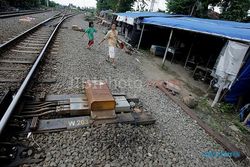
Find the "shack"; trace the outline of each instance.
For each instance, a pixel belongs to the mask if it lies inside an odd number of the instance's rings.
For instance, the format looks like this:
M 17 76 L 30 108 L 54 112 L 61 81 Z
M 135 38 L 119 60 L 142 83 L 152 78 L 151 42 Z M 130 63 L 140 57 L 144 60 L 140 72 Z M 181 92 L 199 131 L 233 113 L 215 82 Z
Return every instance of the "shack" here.
M 97 23 L 107 27 L 111 26 L 112 21 L 113 17 L 113 11 L 111 10 L 104 10 L 100 11 L 98 16 L 96 16 L 97 20 Z
M 134 48 L 138 43 L 138 42 L 140 35 L 142 26 L 141 25 L 143 18 L 156 17 L 179 17 L 184 15 L 172 15 L 164 13 L 158 12 L 126 12 L 124 13 L 114 13 L 114 17 L 113 20 L 116 20 L 118 23 L 118 27 L 120 27 L 119 32 L 120 34 L 124 36 L 126 41 L 132 45 Z
M 158 31 L 165 32 L 155 38 L 161 39 L 165 39 L 164 53 L 162 62 L 162 66 L 168 58 L 172 63 L 182 47 L 187 49 L 182 49 L 183 54 L 181 54 L 182 58 L 186 57 L 183 62 L 185 69 L 189 66 L 193 65 L 193 76 L 199 71 L 203 71 L 204 78 L 211 76 L 213 78 L 209 81 L 214 81 L 212 86 L 218 87 L 218 90 L 213 105 L 220 99 L 222 98 L 221 93 L 224 89 L 223 96 L 228 102 L 235 103 L 238 101 L 239 97 L 245 97 L 245 103 L 249 103 L 250 101 L 248 96 L 250 92 L 250 62 L 249 58 L 250 32 L 250 23 L 240 23 L 236 22 L 196 18 L 183 16 L 185 17 L 155 17 L 143 18 L 141 23 L 142 29 L 138 45 L 138 49 L 143 41 L 146 41 L 149 46 L 155 45 L 154 40 L 148 40 L 148 34 L 144 32 L 156 33 L 153 32 Z M 174 39 L 178 37 L 177 43 Z M 197 52 L 198 49 L 201 52 Z

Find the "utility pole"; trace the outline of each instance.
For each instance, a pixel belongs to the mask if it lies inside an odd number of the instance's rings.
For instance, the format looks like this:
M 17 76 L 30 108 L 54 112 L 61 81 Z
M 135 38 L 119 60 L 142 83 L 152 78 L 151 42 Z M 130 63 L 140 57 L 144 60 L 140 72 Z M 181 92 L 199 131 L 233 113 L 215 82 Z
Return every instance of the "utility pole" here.
M 152 0 L 151 2 L 150 9 L 150 10 L 148 11 L 153 12 L 155 1 L 156 0 Z
M 49 6 L 49 0 L 45 0 L 48 1 L 46 3 L 48 8 Z
M 195 7 L 197 6 L 198 0 L 194 3 L 194 4 L 191 10 L 190 16 L 192 16 L 194 12 Z

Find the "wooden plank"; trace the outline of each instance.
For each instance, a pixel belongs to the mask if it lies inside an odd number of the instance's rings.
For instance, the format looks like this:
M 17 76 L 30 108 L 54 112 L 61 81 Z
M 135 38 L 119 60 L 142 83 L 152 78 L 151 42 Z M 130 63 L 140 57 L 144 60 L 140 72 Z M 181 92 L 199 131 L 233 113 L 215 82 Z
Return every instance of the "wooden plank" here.
M 239 152 L 241 156 L 237 157 L 231 157 L 235 160 L 241 160 L 246 158 L 246 155 L 239 149 L 228 140 L 219 133 L 215 131 L 214 131 L 204 122 L 189 108 L 182 102 L 172 95 L 168 90 L 164 88 L 163 82 L 158 82 L 156 85 L 157 89 L 158 88 L 168 96 L 172 100 L 178 105 L 182 108 L 182 110 L 186 113 L 193 119 L 197 122 L 198 126 L 199 125 L 210 135 L 229 152 Z
M 90 125 L 90 121 L 89 116 L 85 116 L 81 117 L 77 117 L 65 118 L 52 119 L 44 120 L 40 120 L 39 123 L 37 131 L 43 131 L 60 130 L 72 129 L 79 128 L 88 127 Z
M 56 83 L 58 81 L 55 79 L 45 79 L 47 80 L 40 81 L 36 81 L 36 83 L 46 83 L 47 84 Z
M 18 68 L 4 67 L 0 67 L 0 71 L 22 71 L 27 70 L 27 68 L 23 68 L 19 67 Z
M 52 51 L 59 51 L 59 48 L 54 47 L 53 46 Z
M 44 36 L 48 36 L 52 33 L 51 32 L 47 32 L 47 34 L 45 31 L 46 34 L 40 32 L 39 34 L 39 32 L 37 33 L 32 34 L 32 36 L 39 36 L 37 37 Z
M 17 83 L 22 82 L 20 80 L 12 79 L 0 78 L 0 83 Z
M 13 63 L 18 64 L 33 64 L 33 61 L 23 60 L 0 60 L 0 63 L 12 63 L 15 64 Z
M 141 113 L 137 113 L 131 112 L 133 113 L 125 113 L 115 114 L 118 116 L 114 119 L 108 119 L 96 120 L 92 123 L 95 125 L 106 124 L 117 124 L 119 123 L 124 124 L 141 125 L 148 125 L 153 124 L 155 123 L 155 119 L 148 113 L 143 112 Z
M 33 43 L 45 44 L 47 42 L 45 41 L 41 41 L 29 40 L 25 39 L 27 40 L 24 40 L 24 42 Z
M 37 41 L 42 42 L 47 40 L 48 39 L 43 39 L 39 37 L 35 38 L 31 38 L 29 37 L 24 40 Z
M 37 41 L 42 40 L 47 40 L 49 37 L 49 35 L 45 36 L 30 36 L 24 39 L 27 40 L 39 40 Z
M 0 99 L 0 112 L 1 114 L 5 113 L 12 100 L 13 92 L 12 92 L 8 89 L 4 90 L 2 90 L 3 92 L 3 94 L 1 98 Z
M 116 115 L 115 110 L 105 110 L 101 111 L 91 111 L 91 118 L 95 120 L 108 119 L 116 118 Z
M 43 48 L 39 47 L 35 47 L 29 46 L 20 45 L 15 46 L 18 48 L 27 49 L 41 50 Z
M 33 39 L 31 40 L 36 39 L 45 40 L 49 38 L 49 36 L 31 36 L 29 37 L 27 38 L 29 39 Z
M 20 53 L 36 54 L 39 54 L 40 52 L 41 51 L 37 51 L 33 50 L 34 51 L 30 50 L 19 50 L 13 49 L 10 51 Z
M 53 52 L 53 51 L 49 53 L 56 55 L 59 53 L 57 52 Z
M 156 121 L 152 116 L 151 114 L 144 112 L 139 113 L 133 112 L 131 113 L 135 120 L 134 124 L 141 125 L 145 125 L 154 124 Z
M 22 42 L 19 44 L 23 45 L 34 46 L 44 46 L 45 44 L 29 43 L 23 42 Z
M 143 125 L 155 123 L 154 122 L 154 121 L 145 120 L 140 122 L 136 120 L 134 115 L 130 113 L 121 113 L 120 115 L 119 113 L 115 119 L 94 120 L 92 120 L 89 116 L 85 116 L 65 118 L 61 118 L 44 120 L 40 120 L 38 121 L 38 125 L 36 131 L 34 131 L 34 133 L 53 132 L 57 131 L 68 130 L 77 128 L 81 128 L 88 127 L 92 125 L 109 124 L 119 124 L 117 123 L 126 124 Z M 20 133 L 23 133 L 27 132 L 31 129 L 29 127 L 32 121 L 33 120 L 28 120 L 28 125 L 29 125 L 25 130 Z M 136 117 L 145 117 L 141 115 L 145 114 L 145 113 L 141 114 L 140 114 Z

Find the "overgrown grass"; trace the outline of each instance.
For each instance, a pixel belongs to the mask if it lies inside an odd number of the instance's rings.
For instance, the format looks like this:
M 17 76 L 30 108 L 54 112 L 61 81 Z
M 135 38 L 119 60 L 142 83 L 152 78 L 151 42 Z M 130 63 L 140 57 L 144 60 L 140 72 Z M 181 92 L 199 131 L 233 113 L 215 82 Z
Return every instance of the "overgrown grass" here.
M 224 102 L 216 104 L 216 106 L 215 107 L 211 107 L 211 105 L 208 98 L 204 97 L 203 97 L 199 99 L 198 102 L 199 108 L 203 110 L 201 111 L 207 111 L 221 113 L 232 113 L 235 109 L 234 105 L 230 104 Z
M 247 129 L 243 124 L 239 122 L 239 118 L 238 114 L 234 113 L 235 109 L 235 106 L 224 102 L 216 104 L 216 106 L 212 108 L 211 105 L 211 103 L 208 98 L 204 97 L 203 97 L 198 100 L 198 108 L 197 108 L 199 112 L 203 112 L 203 114 L 209 115 L 211 116 L 206 116 L 205 121 L 206 122 L 214 129 L 221 130 L 223 130 L 223 125 L 221 121 L 227 121 L 229 125 L 230 124 L 233 124 L 238 127 L 239 130 L 244 134 L 250 134 L 250 133 Z
M 216 109 L 218 112 L 225 113 L 231 113 L 235 111 L 235 109 L 234 105 L 222 102 L 223 103 L 219 103 L 216 105 Z
M 239 122 L 235 121 L 234 120 L 234 125 L 237 126 L 238 129 L 244 134 L 248 134 L 249 136 L 250 132 L 246 129 L 246 127 Z

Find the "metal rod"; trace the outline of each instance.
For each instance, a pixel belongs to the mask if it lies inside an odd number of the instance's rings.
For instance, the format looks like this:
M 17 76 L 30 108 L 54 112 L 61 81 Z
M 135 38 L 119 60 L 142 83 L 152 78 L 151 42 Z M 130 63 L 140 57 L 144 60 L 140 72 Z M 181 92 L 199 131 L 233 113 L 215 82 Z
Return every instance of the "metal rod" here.
M 170 44 L 172 37 L 173 33 L 173 29 L 171 29 L 171 33 L 170 33 L 168 42 L 166 48 L 164 55 L 163 62 L 162 60 L 162 65 L 163 67 L 166 59 L 167 54 Z
M 193 41 L 189 50 L 188 55 L 185 62 L 184 68 L 186 68 L 187 63 L 191 54 L 192 49 L 194 44 L 194 43 Z
M 18 12 L 9 14 L 1 15 L 0 14 L 0 19 L 12 17 L 20 16 L 32 14 L 41 13 L 47 12 L 50 10 L 40 10 L 38 11 L 21 12 Z
M 41 61 L 44 56 L 47 49 L 52 40 L 52 39 L 57 31 L 60 25 L 66 18 L 65 19 L 63 15 L 59 22 L 50 36 L 47 42 L 43 48 L 41 52 L 36 60 L 34 64 L 30 70 L 27 76 L 18 90 L 12 101 L 2 118 L 0 122 L 0 133 L 1 135 L 7 122 L 15 108 L 19 101 L 24 91 L 32 77 L 35 71 L 38 67 L 39 62 Z
M 142 37 L 145 25 L 144 23 L 141 31 L 140 38 L 138 43 L 137 50 L 139 49 Z

